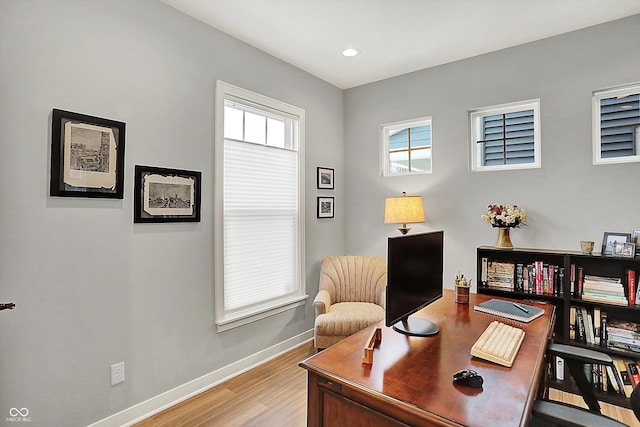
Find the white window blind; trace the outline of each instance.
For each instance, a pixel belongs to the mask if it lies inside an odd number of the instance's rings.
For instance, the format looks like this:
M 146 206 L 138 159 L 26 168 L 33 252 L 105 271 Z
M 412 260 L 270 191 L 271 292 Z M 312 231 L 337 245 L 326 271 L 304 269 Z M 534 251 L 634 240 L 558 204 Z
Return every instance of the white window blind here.
M 224 179 L 224 255 L 225 311 L 231 311 L 296 293 L 299 277 L 298 246 L 299 230 L 298 181 L 298 155 L 296 151 L 280 149 L 267 146 L 225 139 Z
M 304 242 L 303 169 L 304 111 L 270 98 L 223 83 L 218 81 L 216 99 L 216 147 L 215 152 L 216 174 L 214 206 L 215 212 L 216 323 L 219 331 L 230 329 L 303 304 L 307 297 L 304 293 Z

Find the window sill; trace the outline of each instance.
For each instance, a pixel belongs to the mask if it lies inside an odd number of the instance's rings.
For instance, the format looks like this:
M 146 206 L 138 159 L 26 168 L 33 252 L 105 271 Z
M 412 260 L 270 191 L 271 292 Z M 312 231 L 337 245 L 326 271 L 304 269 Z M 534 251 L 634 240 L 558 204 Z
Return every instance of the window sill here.
M 244 312 L 240 314 L 225 316 L 227 317 L 216 322 L 217 331 L 222 332 L 263 319 L 270 316 L 304 305 L 309 296 L 307 295 L 293 297 L 274 306 L 257 311 L 253 310 L 249 313 Z

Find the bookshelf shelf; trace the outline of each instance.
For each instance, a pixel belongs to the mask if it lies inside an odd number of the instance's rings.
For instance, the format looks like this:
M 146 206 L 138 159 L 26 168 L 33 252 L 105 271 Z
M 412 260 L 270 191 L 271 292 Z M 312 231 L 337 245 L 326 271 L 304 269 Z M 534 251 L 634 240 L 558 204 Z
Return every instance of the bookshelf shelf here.
M 527 248 L 496 248 L 489 245 L 477 248 L 477 273 L 478 293 L 527 300 L 541 301 L 555 305 L 557 314 L 554 336 L 556 342 L 597 350 L 608 354 L 615 359 L 631 360 L 640 363 L 640 306 L 634 304 L 640 273 L 640 258 L 627 258 L 604 255 L 597 253 L 589 255 L 576 251 L 563 251 Z M 638 324 L 637 348 L 632 346 L 634 351 L 610 347 L 604 334 L 611 329 L 611 321 Z M 630 408 L 629 399 L 613 390 L 610 383 L 606 392 L 596 391 L 598 399 L 615 405 Z M 550 386 L 566 391 L 575 392 L 577 387 L 569 381 L 558 381 L 552 378 Z M 595 388 L 601 387 L 603 376 L 594 368 Z M 605 295 L 599 294 L 605 282 Z

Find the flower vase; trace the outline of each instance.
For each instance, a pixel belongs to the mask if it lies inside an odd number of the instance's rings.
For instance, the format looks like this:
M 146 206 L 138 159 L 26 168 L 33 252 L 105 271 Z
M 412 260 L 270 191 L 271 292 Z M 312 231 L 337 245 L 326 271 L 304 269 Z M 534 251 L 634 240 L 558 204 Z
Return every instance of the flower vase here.
M 498 229 L 498 238 L 496 242 L 495 247 L 500 248 L 513 248 L 513 245 L 510 238 L 510 228 L 507 228 L 501 227 L 499 228 Z

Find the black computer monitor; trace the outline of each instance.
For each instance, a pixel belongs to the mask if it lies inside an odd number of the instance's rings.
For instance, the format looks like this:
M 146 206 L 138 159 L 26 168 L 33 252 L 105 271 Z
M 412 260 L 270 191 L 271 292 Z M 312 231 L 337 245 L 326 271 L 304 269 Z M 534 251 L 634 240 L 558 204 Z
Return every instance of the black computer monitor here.
M 387 326 L 392 326 L 396 331 L 410 335 L 419 336 L 430 336 L 438 333 L 439 329 L 438 325 L 428 320 L 409 316 L 442 297 L 443 293 L 443 257 L 444 231 L 433 232 L 392 237 L 388 238 L 387 280 L 385 322 Z

